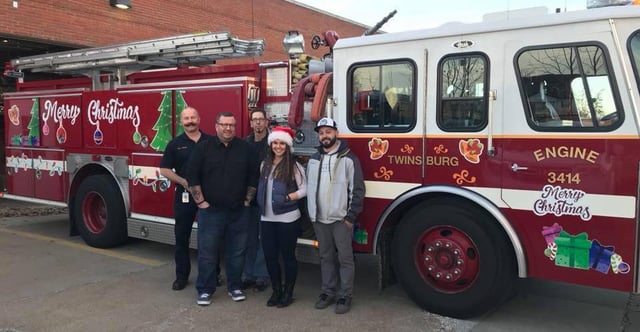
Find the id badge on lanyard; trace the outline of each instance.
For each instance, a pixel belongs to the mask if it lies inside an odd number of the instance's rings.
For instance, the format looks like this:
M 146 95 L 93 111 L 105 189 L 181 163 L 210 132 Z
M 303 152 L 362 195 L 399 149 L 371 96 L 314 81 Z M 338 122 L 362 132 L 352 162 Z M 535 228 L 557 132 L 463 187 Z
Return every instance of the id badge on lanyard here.
M 185 190 L 182 194 L 182 203 L 189 203 L 189 194 L 186 190 L 185 188 Z

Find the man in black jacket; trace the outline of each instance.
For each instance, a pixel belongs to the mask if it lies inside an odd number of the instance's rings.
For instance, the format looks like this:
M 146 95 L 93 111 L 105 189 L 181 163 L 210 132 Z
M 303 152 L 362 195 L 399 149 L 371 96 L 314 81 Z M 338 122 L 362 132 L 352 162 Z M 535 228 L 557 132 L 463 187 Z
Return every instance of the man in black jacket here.
M 216 131 L 217 135 L 198 145 L 192 154 L 187 173 L 187 177 L 193 197 L 198 208 L 198 275 L 196 286 L 198 293 L 197 304 L 202 305 L 209 305 L 216 288 L 216 268 L 220 243 L 224 245 L 225 267 L 227 278 L 227 291 L 234 301 L 241 301 L 246 298 L 241 288 L 241 275 L 243 267 L 249 217 L 249 206 L 255 195 L 258 175 L 257 161 L 250 143 L 235 136 L 236 119 L 232 113 L 225 112 L 218 114 L 216 120 Z

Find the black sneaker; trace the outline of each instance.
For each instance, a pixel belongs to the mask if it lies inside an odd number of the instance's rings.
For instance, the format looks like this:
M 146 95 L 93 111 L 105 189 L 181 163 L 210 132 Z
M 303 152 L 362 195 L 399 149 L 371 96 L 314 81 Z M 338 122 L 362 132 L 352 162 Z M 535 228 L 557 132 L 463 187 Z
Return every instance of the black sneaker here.
M 224 282 L 224 278 L 220 275 L 218 275 L 217 278 L 217 287 L 219 287 L 223 286 Z
M 315 308 L 318 309 L 324 309 L 326 308 L 334 302 L 335 298 L 333 295 L 329 295 L 325 293 L 322 293 L 319 297 L 317 302 L 315 304 Z
M 243 280 L 241 284 L 241 289 L 244 290 L 248 289 L 252 287 L 256 284 L 256 282 L 255 280 L 245 279 L 247 280 Z
M 336 304 L 335 311 L 336 314 L 342 314 L 346 313 L 350 310 L 351 306 L 352 298 L 347 296 L 346 297 L 342 297 L 338 299 Z
M 265 291 L 268 286 L 268 282 L 264 280 L 257 280 L 253 288 L 253 292 L 261 292 Z
M 176 279 L 173 283 L 172 285 L 172 289 L 177 291 L 185 288 L 188 282 L 185 280 Z

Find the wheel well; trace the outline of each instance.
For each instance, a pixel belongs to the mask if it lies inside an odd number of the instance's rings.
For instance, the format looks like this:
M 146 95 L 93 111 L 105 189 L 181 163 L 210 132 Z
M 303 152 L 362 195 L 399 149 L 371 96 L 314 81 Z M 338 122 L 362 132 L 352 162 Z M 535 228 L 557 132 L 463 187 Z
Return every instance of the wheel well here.
M 486 218 L 496 223 L 497 228 L 507 243 L 517 263 L 519 277 L 526 277 L 526 262 L 523 248 L 517 235 L 499 209 L 492 204 L 485 198 L 465 189 L 456 187 L 442 187 L 446 190 L 458 191 L 464 195 L 451 192 L 433 190 L 429 191 L 423 187 L 424 192 L 411 195 L 411 192 L 405 194 L 405 200 L 401 196 L 396 200 L 397 204 L 391 204 L 383 214 L 379 221 L 374 240 L 374 252 L 378 254 L 389 251 L 394 232 L 396 228 L 402 221 L 404 216 L 419 205 L 426 204 L 431 200 L 438 199 L 450 199 L 456 201 L 456 205 L 473 207 L 485 214 Z M 494 210 L 490 212 L 486 207 L 487 202 Z M 481 203 L 485 203 L 484 207 Z M 509 227 L 508 231 L 505 227 Z
M 77 229 L 76 222 L 73 211 L 75 203 L 76 195 L 79 186 L 87 177 L 95 175 L 103 174 L 108 175 L 113 175 L 104 166 L 97 164 L 87 164 L 78 170 L 74 176 L 69 188 L 68 195 L 68 202 L 67 202 L 69 218 L 70 223 L 69 224 L 69 233 L 72 237 L 79 234 Z

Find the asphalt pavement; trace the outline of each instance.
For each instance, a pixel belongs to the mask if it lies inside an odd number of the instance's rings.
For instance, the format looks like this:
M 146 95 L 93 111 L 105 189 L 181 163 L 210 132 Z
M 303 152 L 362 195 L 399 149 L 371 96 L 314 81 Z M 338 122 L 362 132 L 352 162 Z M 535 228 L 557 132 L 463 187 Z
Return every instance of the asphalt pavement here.
M 528 331 L 640 331 L 640 301 L 626 293 L 527 279 L 518 281 L 518 294 L 495 311 L 470 320 L 459 320 L 432 314 L 418 308 L 397 284 L 379 292 L 376 287 L 375 260 L 369 256 L 357 256 L 356 286 L 352 311 L 344 315 L 336 315 L 332 309 L 318 310 L 313 308 L 320 285 L 319 266 L 300 263 L 298 283 L 294 294 L 295 301 L 290 307 L 282 309 L 265 307 L 270 291 L 259 293 L 248 292 L 246 301 L 234 303 L 222 288 L 214 294 L 212 306 L 202 307 L 195 304 L 194 280 L 197 268 L 194 259 L 191 281 L 184 291 L 172 291 L 173 253 L 171 246 L 133 239 L 123 246 L 108 251 L 89 247 L 78 237 L 68 237 L 66 214 L 0 218 L 0 332 L 16 331 L 319 331 Z M 0 210 L 5 206 L 6 200 L 0 199 Z

